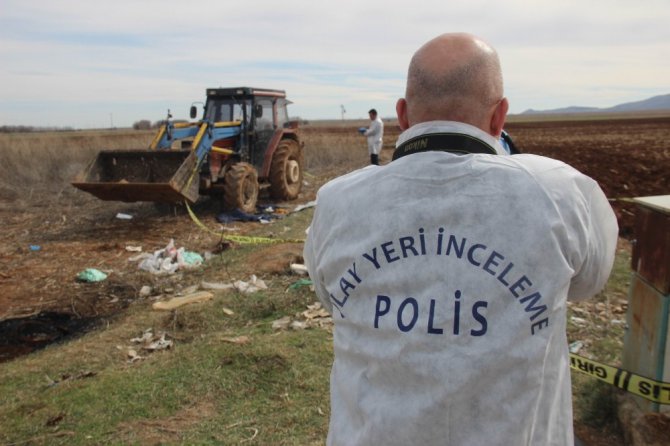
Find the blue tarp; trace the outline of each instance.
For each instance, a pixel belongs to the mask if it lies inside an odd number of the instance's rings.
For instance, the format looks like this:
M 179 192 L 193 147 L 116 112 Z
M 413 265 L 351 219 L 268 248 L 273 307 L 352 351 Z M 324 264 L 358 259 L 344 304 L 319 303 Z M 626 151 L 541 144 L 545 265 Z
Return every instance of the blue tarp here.
M 235 209 L 237 210 L 220 213 L 216 218 L 220 223 L 229 223 L 237 221 L 244 221 L 242 222 L 253 221 L 259 222 L 262 220 L 270 220 L 278 217 L 276 215 L 263 213 L 259 214 L 249 214 L 244 212 L 239 209 Z

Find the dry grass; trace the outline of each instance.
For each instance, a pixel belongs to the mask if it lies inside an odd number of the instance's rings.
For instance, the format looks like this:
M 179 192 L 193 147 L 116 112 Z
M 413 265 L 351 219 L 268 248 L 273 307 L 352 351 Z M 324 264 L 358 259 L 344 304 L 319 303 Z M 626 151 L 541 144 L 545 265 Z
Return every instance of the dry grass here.
M 3 155 L 3 161 L 0 165 L 0 174 L 3 189 L 18 193 L 39 183 L 50 184 L 68 182 L 89 163 L 99 150 L 108 149 L 141 149 L 149 146 L 153 132 L 125 130 L 110 131 L 45 132 L 0 134 L 0 151 Z
M 302 133 L 305 144 L 305 153 L 306 169 L 325 177 L 330 177 L 362 167 L 369 163 L 366 138 L 359 134 L 357 128 L 369 126 L 369 120 L 363 120 L 341 121 L 334 120 L 330 121 L 315 121 L 304 127 Z M 396 121 L 385 122 L 384 152 L 392 150 L 399 133 Z
M 365 139 L 358 134 L 354 129 L 347 133 L 326 133 L 322 132 L 317 128 L 310 128 L 303 131 L 303 139 L 305 143 L 305 160 L 307 171 L 321 172 L 334 170 L 338 171 L 347 170 L 353 167 L 363 166 L 368 161 L 367 148 Z
M 51 188 L 59 189 L 67 186 L 72 179 L 85 168 L 100 150 L 131 149 L 146 149 L 150 143 L 155 131 L 115 130 L 97 131 L 45 132 L 28 133 L 0 134 L 0 151 L 3 155 L 3 161 L 0 165 L 0 199 L 14 199 L 32 188 L 42 185 Z M 326 177 L 364 166 L 369 162 L 365 138 L 356 131 L 358 127 L 366 125 L 366 121 L 329 121 L 327 122 L 307 125 L 302 130 L 301 136 L 305 144 L 305 167 L 308 172 L 319 174 L 325 173 Z M 324 132 L 325 126 L 333 131 Z

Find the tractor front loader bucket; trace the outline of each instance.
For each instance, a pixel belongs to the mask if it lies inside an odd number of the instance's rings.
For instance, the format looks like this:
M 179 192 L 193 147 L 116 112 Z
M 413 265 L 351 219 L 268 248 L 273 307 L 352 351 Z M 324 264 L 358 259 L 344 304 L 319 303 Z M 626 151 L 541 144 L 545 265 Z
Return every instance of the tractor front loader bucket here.
M 195 151 L 182 150 L 115 151 L 101 151 L 96 158 L 72 185 L 103 200 L 131 202 L 142 201 L 170 203 L 182 202 L 186 200 L 192 203 L 197 200 L 199 188 L 199 174 L 195 171 L 197 164 L 197 157 Z

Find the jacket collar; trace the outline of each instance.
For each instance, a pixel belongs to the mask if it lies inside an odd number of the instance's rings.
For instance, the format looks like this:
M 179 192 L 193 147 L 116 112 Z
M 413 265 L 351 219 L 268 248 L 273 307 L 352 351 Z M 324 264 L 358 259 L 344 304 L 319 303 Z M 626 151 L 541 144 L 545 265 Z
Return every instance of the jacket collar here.
M 396 144 L 395 159 L 408 154 L 433 150 L 441 150 L 459 154 L 470 153 L 483 153 L 503 155 L 508 154 L 495 138 L 478 128 L 468 124 L 451 121 L 429 121 L 412 126 L 400 135 Z

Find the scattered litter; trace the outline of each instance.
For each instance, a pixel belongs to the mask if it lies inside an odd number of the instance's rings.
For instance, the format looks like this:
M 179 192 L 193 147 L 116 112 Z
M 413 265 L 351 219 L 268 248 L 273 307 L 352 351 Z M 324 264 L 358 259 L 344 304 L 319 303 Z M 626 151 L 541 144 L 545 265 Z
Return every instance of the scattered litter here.
M 150 342 L 153 338 L 153 330 L 150 328 L 143 332 L 142 336 L 130 339 L 131 344 L 132 343 L 145 343 Z
M 125 250 L 129 252 L 142 252 L 142 247 L 140 246 L 133 246 L 129 245 L 125 247 Z
M 306 266 L 302 264 L 297 264 L 293 263 L 295 264 L 290 264 L 290 269 L 293 273 L 301 275 L 307 275 L 308 271 Z
M 570 321 L 574 323 L 576 325 L 582 327 L 586 325 L 588 323 L 586 319 L 574 316 L 571 316 Z
M 152 329 L 150 328 L 145 330 L 140 337 L 133 338 L 129 341 L 134 344 L 141 344 L 141 348 L 146 351 L 151 352 L 159 350 L 164 350 L 172 348 L 174 345 L 174 341 L 166 337 L 170 336 L 166 332 L 162 332 L 159 334 L 154 334 Z M 128 361 L 130 364 L 145 358 L 139 355 L 134 348 L 129 348 L 127 352 Z
M 132 215 L 124 213 L 117 213 L 116 216 L 117 219 L 126 220 L 130 220 L 134 217 Z
M 310 289 L 314 288 L 313 287 L 313 283 L 311 279 L 299 279 L 299 280 L 295 282 L 288 287 L 288 290 L 294 290 L 300 288 L 304 286 L 310 286 Z
M 234 289 L 245 294 L 249 294 L 269 288 L 264 281 L 255 275 L 251 275 L 249 281 L 236 280 L 232 283 L 210 282 L 203 281 L 198 285 L 194 285 L 187 288 L 182 291 L 183 294 L 195 296 L 200 295 L 206 295 L 213 296 L 212 293 L 206 291 L 196 292 L 199 289 L 213 291 L 222 291 Z M 153 304 L 155 309 L 165 309 L 160 307 L 167 303 L 167 302 Z M 176 301 L 190 296 L 185 296 L 173 299 L 169 302 Z M 207 300 L 211 299 L 210 296 Z
M 142 359 L 144 359 L 145 358 L 139 355 L 138 355 L 136 351 L 132 349 L 129 349 L 127 353 L 128 361 L 128 363 L 133 363 Z
M 291 317 L 289 316 L 285 316 L 281 318 L 272 322 L 272 329 L 275 330 L 283 330 L 288 328 L 291 322 Z
M 166 349 L 170 349 L 174 344 L 172 340 L 166 338 L 167 334 L 162 332 L 161 336 L 144 347 L 145 350 L 152 351 L 162 350 Z
M 180 297 L 176 297 L 171 299 L 167 301 L 155 302 L 152 306 L 153 309 L 158 310 L 172 310 L 188 304 L 197 303 L 207 301 L 213 299 L 213 293 L 206 291 L 201 291 L 192 294 Z
M 204 290 L 226 290 L 234 288 L 233 284 L 226 283 L 222 283 L 208 282 L 203 281 L 200 283 L 200 287 Z
M 586 316 L 590 314 L 589 311 L 586 310 L 578 307 L 573 304 L 573 302 L 568 302 L 568 304 L 572 304 L 573 305 L 570 305 L 571 311 L 580 315 Z
M 321 303 L 318 302 L 307 306 L 307 310 L 296 314 L 295 317 L 286 316 L 272 322 L 272 330 L 284 330 L 288 329 L 297 330 L 302 330 L 312 328 L 322 328 L 327 330 L 331 330 L 333 324 L 331 315 L 322 307 Z
M 311 305 L 307 305 L 307 309 L 300 314 L 306 319 L 310 320 L 331 318 L 330 314 L 325 308 L 324 309 L 319 301 Z
M 298 205 L 294 208 L 292 212 L 298 212 L 308 208 L 314 207 L 316 204 L 316 200 L 312 200 L 314 201 L 310 201 L 304 204 Z
M 76 277 L 78 281 L 85 282 L 98 282 L 106 279 L 108 275 L 99 270 L 92 268 L 88 268 L 78 273 L 77 277 Z
M 293 320 L 290 324 L 290 328 L 294 330 L 303 330 L 307 328 L 308 328 L 308 326 L 306 322 L 297 320 Z
M 173 239 L 171 239 L 165 248 L 156 251 L 152 254 L 146 253 L 139 254 L 130 258 L 129 261 L 140 261 L 139 268 L 158 275 L 163 274 L 172 274 L 179 269 L 186 268 L 194 268 L 201 265 L 204 261 L 200 254 L 186 250 L 182 247 L 178 249 L 175 248 Z
M 150 255 L 146 253 L 141 253 L 139 254 L 138 254 L 129 258 L 128 261 L 133 262 L 144 259 L 149 257 Z
M 570 353 L 576 354 L 577 353 L 582 349 L 584 345 L 582 341 L 576 341 L 571 343 L 570 342 L 569 349 Z
M 41 250 L 41 246 L 39 245 L 29 245 L 29 250 L 35 252 L 35 251 L 39 251 Z
M 186 295 L 190 295 L 198 291 L 199 287 L 198 283 L 194 285 L 190 286 L 180 291 L 177 295 L 182 296 Z
M 239 337 L 234 337 L 232 338 L 228 337 L 220 339 L 224 342 L 226 342 L 241 345 L 247 344 L 251 342 L 251 339 L 247 336 L 237 336 Z
M 249 282 L 245 282 L 240 280 L 233 282 L 234 288 L 243 293 L 250 294 L 256 292 L 260 290 L 269 288 L 262 279 L 258 279 L 256 275 L 252 275 Z
M 230 316 L 235 314 L 234 311 L 226 307 L 223 307 L 222 312 L 223 310 L 223 313 Z
M 143 298 L 149 297 L 151 295 L 152 291 L 152 287 L 148 286 L 149 285 L 145 285 L 143 286 L 142 286 L 139 292 L 139 296 Z

